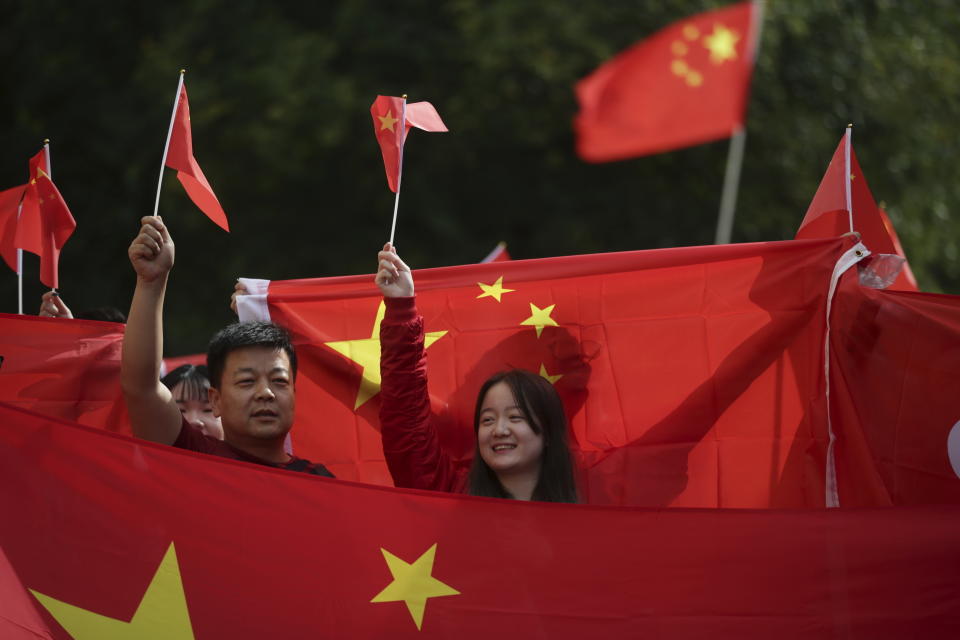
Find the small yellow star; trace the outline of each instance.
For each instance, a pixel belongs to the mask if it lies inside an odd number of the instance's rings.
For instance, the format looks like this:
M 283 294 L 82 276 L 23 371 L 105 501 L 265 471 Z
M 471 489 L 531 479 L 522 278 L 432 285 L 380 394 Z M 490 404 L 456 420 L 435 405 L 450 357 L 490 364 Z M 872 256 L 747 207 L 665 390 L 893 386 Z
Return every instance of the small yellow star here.
M 718 24 L 714 26 L 713 33 L 704 38 L 704 45 L 710 52 L 710 60 L 715 64 L 720 64 L 725 61 L 729 60 L 733 60 L 737 58 L 736 45 L 740 38 L 737 33 Z
M 358 390 L 354 409 L 356 410 L 379 392 L 381 384 L 380 365 L 381 348 L 379 339 L 381 322 L 385 314 L 385 304 L 381 301 L 378 309 L 370 338 L 328 342 L 324 344 L 348 359 L 360 365 L 362 369 L 360 386 Z M 425 349 L 429 347 L 447 333 L 446 331 L 429 332 L 425 336 Z
M 530 302 L 531 316 L 519 324 L 524 325 L 531 325 L 536 328 L 537 338 L 539 338 L 545 326 L 559 326 L 557 322 L 550 317 L 555 305 L 550 305 L 542 310 Z
M 387 130 L 395 132 L 394 126 L 398 119 L 392 116 L 392 110 L 388 110 L 387 114 L 384 116 L 377 116 L 381 123 L 380 131 Z
M 407 563 L 384 549 L 380 548 L 394 580 L 370 601 L 372 603 L 404 601 L 419 631 L 421 629 L 427 600 L 433 597 L 459 595 L 460 592 L 434 578 L 432 574 L 437 545 L 436 543 L 412 563 Z
M 68 633 L 76 640 L 161 640 L 166 639 L 193 640 L 194 637 L 185 598 L 174 545 L 171 543 L 131 619 L 127 621 L 111 618 L 68 604 L 32 590 L 30 591 Z
M 495 298 L 497 302 L 501 302 L 501 296 L 506 293 L 513 292 L 516 290 L 505 288 L 502 286 L 503 276 L 500 276 L 494 284 L 490 285 L 478 282 L 477 284 L 482 290 L 484 292 L 477 296 L 477 299 L 489 296 Z
M 38 167 L 37 170 L 37 177 L 46 177 L 50 179 L 48 174 L 44 172 L 42 168 Z
M 541 363 L 539 373 L 539 375 L 545 379 L 552 384 L 555 384 L 559 379 L 563 377 L 563 374 L 549 375 L 543 363 Z
M 686 24 L 682 30 L 683 34 L 686 39 L 691 41 L 696 40 L 699 36 L 699 31 L 696 26 L 690 24 Z

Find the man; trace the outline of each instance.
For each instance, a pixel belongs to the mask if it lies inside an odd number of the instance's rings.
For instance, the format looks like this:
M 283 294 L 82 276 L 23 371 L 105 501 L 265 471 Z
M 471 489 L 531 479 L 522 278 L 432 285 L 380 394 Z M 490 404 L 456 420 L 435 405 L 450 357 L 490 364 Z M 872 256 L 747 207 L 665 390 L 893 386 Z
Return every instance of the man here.
M 224 435 L 223 441 L 205 435 L 183 418 L 172 394 L 158 379 L 163 347 L 162 311 L 168 276 L 174 262 L 174 244 L 167 228 L 159 217 L 143 217 L 140 232 L 129 247 L 128 254 L 137 276 L 137 282 L 126 326 L 121 363 L 121 382 L 134 434 L 144 439 L 181 448 L 268 466 L 332 477 L 325 466 L 294 457 L 284 451 L 284 440 L 292 426 L 295 404 L 294 382 L 297 364 L 295 351 L 285 330 L 271 323 L 239 323 L 228 326 L 216 334 L 209 345 L 208 364 L 211 377 L 209 395 L 215 415 L 221 418 Z

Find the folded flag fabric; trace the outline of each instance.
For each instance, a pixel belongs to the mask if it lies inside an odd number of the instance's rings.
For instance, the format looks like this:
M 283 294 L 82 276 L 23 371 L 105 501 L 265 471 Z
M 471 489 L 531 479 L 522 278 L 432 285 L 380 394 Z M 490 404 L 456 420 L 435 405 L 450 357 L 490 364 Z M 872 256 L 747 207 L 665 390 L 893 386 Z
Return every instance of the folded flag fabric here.
M 518 502 L 383 488 L 259 467 L 142 442 L 0 405 L 0 510 L 7 515 L 0 532 L 0 635 L 8 639 L 100 640 L 104 638 L 405 638 L 490 638 L 510 629 L 511 635 L 565 638 L 593 637 L 724 638 L 854 638 L 953 637 L 960 628 L 960 547 L 960 506 L 944 506 L 820 511 L 650 510 Z

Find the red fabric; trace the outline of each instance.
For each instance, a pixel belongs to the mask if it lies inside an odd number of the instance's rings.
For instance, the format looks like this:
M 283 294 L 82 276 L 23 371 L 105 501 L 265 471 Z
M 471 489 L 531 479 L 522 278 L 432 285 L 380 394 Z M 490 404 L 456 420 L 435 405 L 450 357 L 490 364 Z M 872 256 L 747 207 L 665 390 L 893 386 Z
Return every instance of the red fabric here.
M 0 314 L 0 401 L 47 415 L 76 421 L 89 426 L 130 434 L 129 423 L 119 384 L 119 368 L 124 325 L 107 322 L 50 318 L 22 315 Z
M 370 109 L 376 138 L 381 150 L 390 191 L 396 192 L 399 184 L 402 161 L 402 150 L 408 130 L 412 127 L 433 132 L 444 132 L 448 130 L 433 105 L 428 102 L 406 103 L 404 98 L 378 95 Z
M 851 143 L 850 154 L 851 179 L 847 177 L 845 170 L 845 155 L 846 139 L 842 138 L 828 166 L 795 237 L 801 239 L 835 237 L 850 231 L 850 215 L 847 208 L 846 193 L 849 184 L 853 214 L 853 229 L 861 234 L 863 244 L 874 253 L 896 254 L 906 258 L 889 218 L 876 204 Z M 890 289 L 917 291 L 917 284 L 907 263 Z
M 473 453 L 472 412 L 478 388 L 490 374 L 510 366 L 564 376 L 555 382 L 572 422 L 575 450 L 585 471 L 583 498 L 591 503 L 717 507 L 823 506 L 827 439 L 822 362 L 827 290 L 835 262 L 851 240 L 834 239 L 687 248 L 577 256 L 451 267 L 416 271 L 417 301 L 428 334 L 445 331 L 427 350 L 433 410 L 444 449 L 461 464 Z M 351 349 L 379 353 L 376 313 L 382 301 L 371 275 L 271 282 L 268 297 L 271 317 L 293 331 L 300 361 L 294 450 L 324 463 L 339 477 L 389 483 L 378 432 L 379 384 L 370 398 L 358 405 L 364 367 L 333 348 L 351 340 Z M 520 324 L 533 316 L 532 303 L 542 310 L 554 305 L 550 317 L 558 326 L 544 325 L 538 339 L 535 325 Z M 502 278 L 500 301 L 482 291 Z
M 224 230 L 230 231 L 226 215 L 221 205 L 194 156 L 192 142 L 192 132 L 186 86 L 182 85 L 167 155 L 166 166 L 178 171 L 177 176 L 190 198 L 203 213 Z
M 13 271 L 17 272 L 16 235 L 18 223 L 18 213 L 21 201 L 26 185 L 21 185 L 0 192 L 0 254 L 5 262 Z
M 53 289 L 58 287 L 58 265 L 60 252 L 76 227 L 76 223 L 63 198 L 48 174 L 46 152 L 43 148 L 29 162 L 30 178 L 23 196 L 22 211 L 17 227 L 15 241 L 16 246 L 39 256 L 41 262 L 40 281 Z
M 130 621 L 172 543 L 177 565 L 162 576 L 180 587 L 194 638 L 488 638 L 501 636 L 563 638 L 615 637 L 771 639 L 954 637 L 960 632 L 960 506 L 819 511 L 646 510 L 506 501 L 366 486 L 217 459 L 75 426 L 0 405 L 0 511 L 5 515 L 0 544 L 20 582 L 0 572 L 4 587 L 31 601 L 56 640 L 71 639 L 35 596 L 24 589 L 115 619 Z M 420 631 L 403 601 L 370 602 L 394 581 L 383 551 L 411 564 L 436 544 L 428 575 L 459 593 L 425 599 Z M 157 625 L 170 618 L 148 607 L 175 604 L 175 598 L 152 598 L 142 616 Z M 24 631 L 8 618 L 0 619 L 3 638 L 24 637 Z
M 206 354 L 203 353 L 180 356 L 163 358 L 161 369 L 161 377 L 171 372 L 177 368 L 185 364 L 198 365 L 206 365 Z
M 466 467 L 454 463 L 443 449 L 433 424 L 427 384 L 427 370 L 424 343 L 423 318 L 416 313 L 415 298 L 385 298 L 386 312 L 380 331 L 382 350 L 381 366 L 382 376 L 380 417 L 384 456 L 396 487 L 455 492 L 464 491 Z
M 308 473 L 321 476 L 332 477 L 328 470 L 322 464 L 313 462 L 291 455 L 289 461 L 283 464 L 276 464 L 252 455 L 234 447 L 222 440 L 203 434 L 201 430 L 187 423 L 186 418 L 182 418 L 181 428 L 177 438 L 172 444 L 173 447 L 212 456 L 251 463 L 274 468 Z
M 640 156 L 698 144 L 730 136 L 744 122 L 754 59 L 753 6 L 749 1 L 681 19 L 609 60 L 575 86 L 580 109 L 573 125 L 577 135 L 577 152 L 585 161 L 602 162 Z
M 960 296 L 877 290 L 858 286 L 855 272 L 843 280 L 834 304 L 833 324 L 831 397 L 837 434 L 838 467 L 849 471 L 839 476 L 843 504 L 899 504 L 960 503 L 960 412 L 956 391 L 960 359 Z

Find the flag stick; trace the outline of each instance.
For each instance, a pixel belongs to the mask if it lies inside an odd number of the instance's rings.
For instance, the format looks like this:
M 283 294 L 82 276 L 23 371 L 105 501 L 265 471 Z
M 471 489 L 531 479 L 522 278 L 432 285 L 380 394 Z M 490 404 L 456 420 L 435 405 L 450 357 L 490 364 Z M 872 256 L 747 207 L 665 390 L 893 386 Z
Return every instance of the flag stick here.
M 405 109 L 407 98 L 407 94 L 403 94 L 402 98 L 400 126 L 400 142 L 397 183 L 397 188 L 395 196 L 395 201 L 389 243 L 393 245 L 395 236 L 399 199 L 402 178 L 403 160 L 403 153 L 406 129 L 405 124 Z
M 746 135 L 743 126 L 739 125 L 735 130 L 731 138 L 728 155 L 715 239 L 715 244 L 727 244 L 731 242 L 733 222 L 736 206 Z M 750 47 L 750 53 L 755 64 L 759 47 L 764 15 L 764 6 L 762 0 L 758 0 L 753 3 L 753 16 L 751 22 L 757 25 L 753 32 Z
M 49 139 L 44 139 L 44 145 L 45 157 L 46 167 L 45 167 L 48 179 L 52 181 L 52 165 L 51 161 Z M 56 287 L 52 287 L 50 291 L 56 292 Z
M 23 249 L 18 248 L 16 253 L 17 259 L 18 291 L 18 314 L 23 315 Z M 22 197 L 21 201 L 18 205 L 17 219 L 18 223 L 21 216 L 22 208 Z
M 738 127 L 731 139 L 729 150 L 719 213 L 715 240 L 715 244 L 727 244 L 731 242 L 732 229 L 745 144 L 746 132 L 742 127 Z
M 180 97 L 184 79 L 185 69 L 181 69 L 170 121 L 166 140 L 163 151 L 159 178 L 153 215 L 156 216 L 158 212 L 159 202 L 163 177 L 168 153 L 169 143 L 171 138 Z
M 853 178 L 851 171 L 852 124 L 848 124 L 845 134 L 844 140 L 845 190 L 846 206 L 848 213 L 850 232 L 854 232 L 853 216 L 852 211 L 852 187 L 851 183 Z

